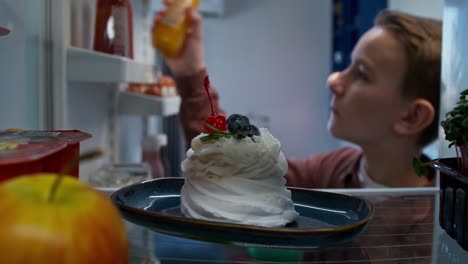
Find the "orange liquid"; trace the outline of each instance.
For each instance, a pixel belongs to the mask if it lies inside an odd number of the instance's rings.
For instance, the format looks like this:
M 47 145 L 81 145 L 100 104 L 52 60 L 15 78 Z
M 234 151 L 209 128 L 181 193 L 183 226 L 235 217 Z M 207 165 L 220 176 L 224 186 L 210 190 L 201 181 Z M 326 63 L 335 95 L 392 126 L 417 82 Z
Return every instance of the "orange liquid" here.
M 191 5 L 196 8 L 199 6 L 199 0 L 175 0 L 168 8 L 167 12 L 160 22 L 155 25 L 153 32 L 153 46 L 166 57 L 174 57 L 180 54 L 182 48 L 184 43 L 187 30 L 190 25 L 186 19 L 186 8 Z

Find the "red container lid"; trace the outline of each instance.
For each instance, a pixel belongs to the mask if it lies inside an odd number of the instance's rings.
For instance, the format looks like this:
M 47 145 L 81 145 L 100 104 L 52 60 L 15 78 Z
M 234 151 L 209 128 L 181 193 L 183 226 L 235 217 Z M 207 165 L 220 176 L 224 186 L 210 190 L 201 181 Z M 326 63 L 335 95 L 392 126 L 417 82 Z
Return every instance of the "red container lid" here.
M 0 131 L 0 166 L 18 164 L 29 162 L 41 159 L 65 148 L 70 144 L 78 143 L 91 137 L 91 135 L 77 130 L 71 130 L 67 131 Z

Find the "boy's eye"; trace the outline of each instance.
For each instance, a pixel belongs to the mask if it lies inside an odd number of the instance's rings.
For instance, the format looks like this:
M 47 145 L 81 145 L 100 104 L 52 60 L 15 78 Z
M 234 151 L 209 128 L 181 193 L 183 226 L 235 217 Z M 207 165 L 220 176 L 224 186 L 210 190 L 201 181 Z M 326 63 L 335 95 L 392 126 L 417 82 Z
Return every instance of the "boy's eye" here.
M 356 65 L 356 67 L 354 67 L 354 73 L 356 77 L 357 78 L 364 81 L 369 81 L 370 79 L 368 73 L 365 71 L 363 66 L 361 65 Z
M 358 64 L 356 68 L 357 73 L 359 77 L 360 78 L 366 81 L 368 81 L 370 80 L 369 75 L 366 69 L 366 66 L 362 64 Z
M 358 78 L 359 78 L 363 80 L 368 81 L 369 79 L 367 75 L 366 73 L 365 75 L 365 73 L 361 71 L 357 71 L 357 74 Z

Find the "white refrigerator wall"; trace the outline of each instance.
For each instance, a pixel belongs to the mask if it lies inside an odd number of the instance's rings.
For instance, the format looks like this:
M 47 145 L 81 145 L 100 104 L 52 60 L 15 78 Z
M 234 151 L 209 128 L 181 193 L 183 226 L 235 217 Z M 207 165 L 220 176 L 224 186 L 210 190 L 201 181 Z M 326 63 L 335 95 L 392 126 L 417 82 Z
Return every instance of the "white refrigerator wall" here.
M 331 68 L 331 0 L 296 0 L 292 1 L 276 0 L 226 0 L 224 4 L 224 17 L 207 17 L 204 21 L 204 31 L 207 67 L 213 84 L 220 92 L 223 107 L 228 113 L 241 113 L 256 116 L 252 122 L 269 126 L 271 133 L 281 141 L 283 150 L 287 156 L 304 157 L 314 153 L 330 150 L 338 145 L 337 141 L 331 137 L 326 127 L 329 113 L 330 93 L 326 85 L 326 80 Z
M 429 17 L 442 20 L 443 16 L 443 12 L 444 0 L 389 0 L 388 3 L 390 9 L 398 10 L 426 17 Z
M 0 25 L 11 30 L 10 34 L 0 38 L 0 129 L 10 128 L 37 129 L 42 128 L 42 114 L 40 102 L 40 92 L 39 92 L 41 77 L 40 75 L 41 51 L 42 11 L 42 1 L 32 0 L 0 0 Z
M 456 0 L 445 0 L 444 17 L 443 34 L 442 75 L 441 106 L 441 120 L 445 118 L 445 114 L 453 108 L 458 100 L 460 92 L 468 88 L 468 50 L 465 48 L 468 43 L 468 34 L 466 30 L 466 25 L 468 25 L 468 1 Z M 439 134 L 440 144 L 440 157 L 455 157 L 456 153 L 454 148 L 448 148 L 448 143 L 445 139 L 443 130 L 440 126 Z

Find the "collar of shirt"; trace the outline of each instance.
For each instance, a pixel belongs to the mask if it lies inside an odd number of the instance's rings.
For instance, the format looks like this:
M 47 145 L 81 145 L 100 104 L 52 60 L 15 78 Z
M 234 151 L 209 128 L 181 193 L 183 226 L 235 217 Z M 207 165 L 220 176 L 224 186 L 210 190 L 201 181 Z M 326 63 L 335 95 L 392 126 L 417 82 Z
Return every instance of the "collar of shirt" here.
M 366 166 L 367 163 L 365 158 L 363 157 L 361 157 L 358 172 L 358 177 L 361 184 L 363 188 L 388 188 L 390 187 L 381 184 L 371 179 L 367 173 Z

